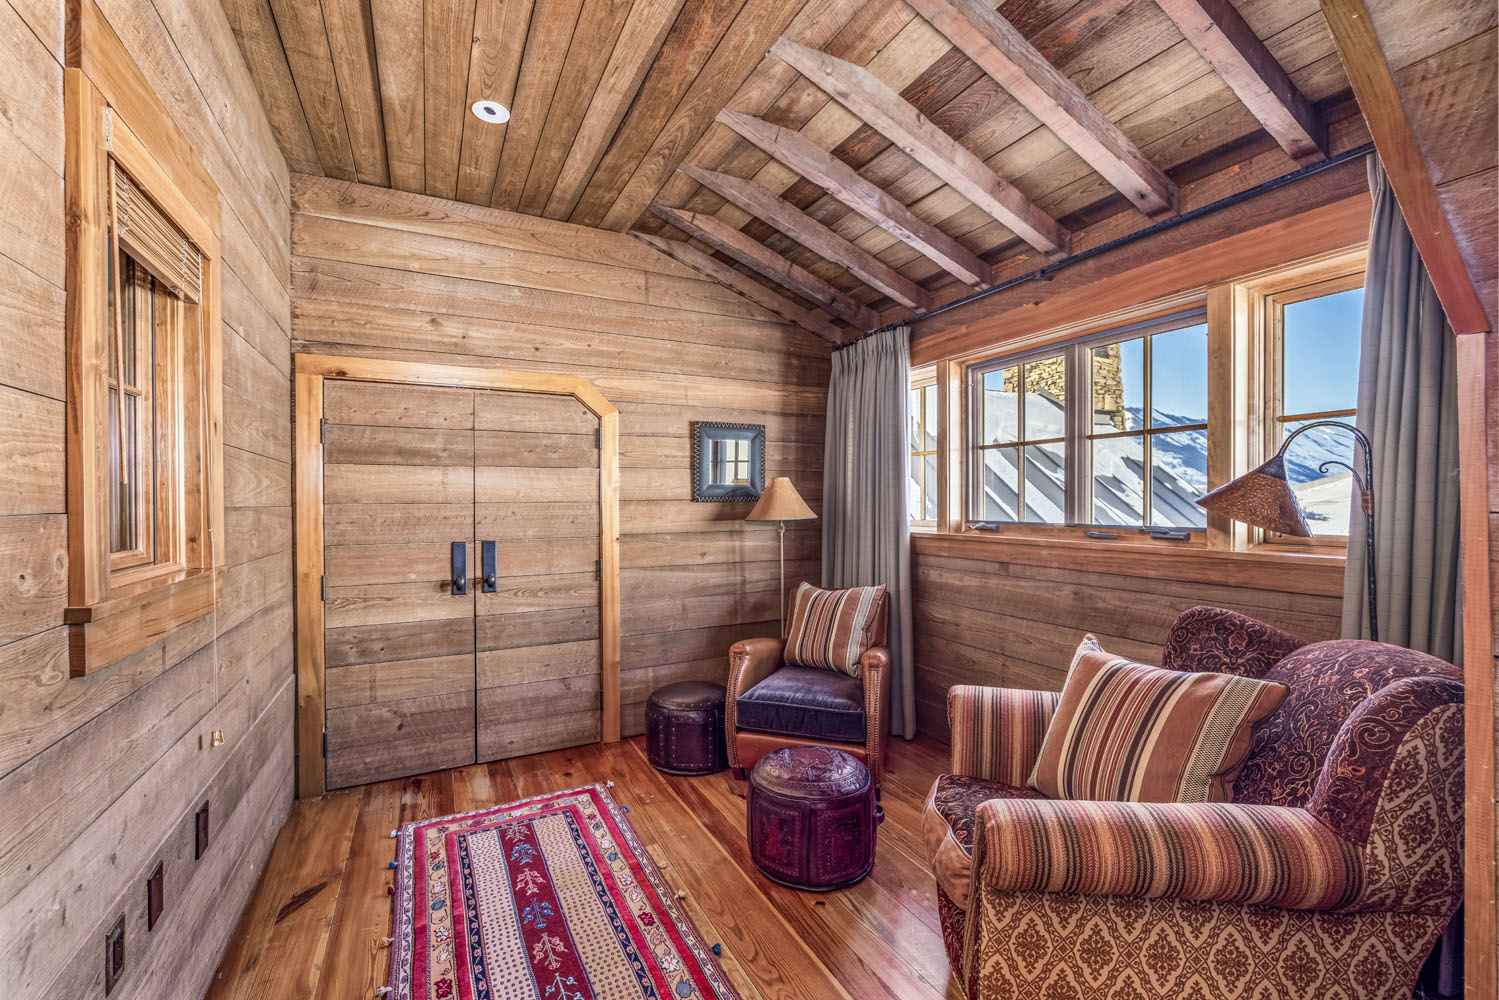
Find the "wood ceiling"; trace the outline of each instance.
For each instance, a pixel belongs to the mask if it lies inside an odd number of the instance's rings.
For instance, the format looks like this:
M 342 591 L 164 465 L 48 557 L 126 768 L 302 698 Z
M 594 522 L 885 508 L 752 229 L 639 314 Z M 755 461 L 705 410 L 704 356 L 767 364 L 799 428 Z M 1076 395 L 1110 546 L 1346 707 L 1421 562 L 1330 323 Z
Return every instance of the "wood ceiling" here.
M 1280 147 L 1286 173 L 1355 143 L 1349 86 L 1316 0 L 1001 0 L 918 0 L 239 0 L 222 0 L 291 168 L 640 235 L 658 248 L 833 340 L 863 330 L 990 284 L 997 262 L 1034 254 L 1038 264 L 1067 256 L 1075 229 L 1128 212 L 1143 227 L 1179 211 L 1179 184 Z M 513 109 L 504 126 L 482 123 L 467 108 L 484 97 Z

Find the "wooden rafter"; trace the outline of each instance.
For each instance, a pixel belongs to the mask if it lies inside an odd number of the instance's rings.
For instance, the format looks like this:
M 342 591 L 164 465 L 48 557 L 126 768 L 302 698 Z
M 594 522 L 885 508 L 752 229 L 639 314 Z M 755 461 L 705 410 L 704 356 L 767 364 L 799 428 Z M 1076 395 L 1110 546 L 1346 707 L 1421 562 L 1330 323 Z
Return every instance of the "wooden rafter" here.
M 765 308 L 835 344 L 844 340 L 843 331 L 820 313 L 805 309 L 768 289 L 753 279 L 682 241 L 632 230 L 631 235 L 706 277 L 730 288 L 761 307 Z
M 819 255 L 841 265 L 872 286 L 909 308 L 923 310 L 930 307 L 930 296 L 925 290 L 873 256 L 771 192 L 747 180 L 682 163 L 679 170 L 750 214 L 768 223 Z
M 863 330 L 870 330 L 880 325 L 878 314 L 815 275 L 713 216 L 652 204 L 651 211 L 678 228 L 705 241 L 718 250 Z
M 1177 212 L 1178 189 L 1073 82 L 1054 67 L 1012 24 L 982 0 L 909 0 L 919 13 L 1145 214 L 1157 219 Z
M 794 131 L 776 126 L 754 116 L 726 110 L 718 114 L 718 121 L 820 187 L 868 220 L 914 248 L 966 284 L 982 287 L 991 283 L 990 267 L 957 241 L 918 217 L 907 207 L 878 186 L 864 179 L 850 166 Z
M 956 141 L 868 70 L 781 37 L 771 51 L 917 160 L 920 164 L 1032 246 L 1053 257 L 1065 256 L 1069 252 L 1070 232 L 1027 199 L 1017 188 L 993 172 L 980 158 Z
M 1322 160 L 1328 155 L 1328 126 L 1229 0 L 1156 0 L 1164 12 L 1174 20 L 1186 38 L 1214 68 L 1268 132 L 1296 162 L 1303 165 Z
M 1321 6 L 1361 110 L 1400 207 L 1452 327 L 1457 334 L 1488 332 L 1490 325 L 1440 202 L 1410 125 L 1385 56 L 1380 47 L 1363 0 L 1322 0 Z

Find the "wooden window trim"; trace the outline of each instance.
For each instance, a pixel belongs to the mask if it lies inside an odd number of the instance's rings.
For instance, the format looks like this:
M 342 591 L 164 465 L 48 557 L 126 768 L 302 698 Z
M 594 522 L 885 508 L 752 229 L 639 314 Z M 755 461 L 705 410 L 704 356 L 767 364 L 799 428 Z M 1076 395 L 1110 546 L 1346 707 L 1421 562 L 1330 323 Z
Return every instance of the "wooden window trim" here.
M 929 389 L 940 397 L 936 367 L 931 366 L 912 370 L 909 385 L 910 391 Z M 940 519 L 940 508 L 938 519 L 910 518 L 909 525 L 912 531 L 929 532 L 937 530 Z M 940 433 L 937 445 L 932 451 L 911 450 L 908 455 L 908 476 L 909 474 L 909 459 L 920 456 L 933 455 L 938 456 L 937 474 L 939 481 L 942 474 L 941 449 Z M 925 424 L 924 410 L 918 421 L 923 431 L 929 430 Z M 938 413 L 939 425 L 941 421 L 941 409 Z M 925 479 L 921 495 L 925 495 Z
M 88 675 L 214 611 L 221 595 L 223 515 L 220 208 L 216 185 L 91 0 L 71 4 L 64 88 L 66 135 L 65 188 L 68 229 L 67 284 L 68 527 L 69 593 L 63 620 L 69 628 L 69 659 L 72 676 Z M 109 256 L 109 163 L 113 158 L 192 241 L 202 255 L 202 295 L 199 304 L 178 299 L 183 340 L 164 356 L 180 359 L 181 371 L 171 372 L 157 411 L 170 410 L 164 428 L 179 465 L 166 489 L 157 481 L 156 494 L 165 505 L 152 529 L 171 533 L 166 557 L 138 566 L 119 566 L 110 553 L 108 416 Z
M 1216 488 L 1263 462 L 1269 412 L 1265 397 L 1270 359 L 1264 355 L 1266 302 L 1275 296 L 1324 281 L 1341 282 L 1362 271 L 1368 247 L 1361 242 L 1336 251 L 1258 271 L 1227 282 L 1128 307 L 1062 327 L 1034 332 L 1006 343 L 935 362 L 943 439 L 938 446 L 946 461 L 941 478 L 940 519 L 935 531 L 921 531 L 926 549 L 934 538 L 958 547 L 973 544 L 992 552 L 995 547 L 1030 546 L 1022 550 L 1079 560 L 1085 551 L 1176 552 L 1181 558 L 1218 561 L 1217 553 L 1229 555 L 1223 567 L 1232 572 L 1246 560 L 1264 560 L 1269 564 L 1324 568 L 1345 565 L 1345 540 L 1264 540 L 1260 531 L 1210 514 L 1206 530 L 1194 530 L 1186 542 L 1151 538 L 1145 529 L 1117 529 L 1118 539 L 1087 538 L 1087 524 L 1051 525 L 1003 524 L 996 530 L 974 530 L 969 517 L 973 370 L 1044 353 L 1063 344 L 1093 338 L 1121 326 L 1150 323 L 1196 308 L 1206 309 L 1210 387 L 1207 429 L 1211 443 L 1208 458 L 1208 489 Z M 1069 380 L 1069 393 L 1075 390 L 1076 378 Z

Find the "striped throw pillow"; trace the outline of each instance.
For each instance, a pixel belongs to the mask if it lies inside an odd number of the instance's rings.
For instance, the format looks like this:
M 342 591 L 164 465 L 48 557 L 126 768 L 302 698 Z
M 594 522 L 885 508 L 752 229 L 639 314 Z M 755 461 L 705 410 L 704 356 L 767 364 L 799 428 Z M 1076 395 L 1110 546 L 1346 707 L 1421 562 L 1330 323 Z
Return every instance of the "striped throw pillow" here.
M 870 647 L 877 623 L 877 614 L 886 590 L 885 585 L 826 591 L 802 582 L 794 596 L 784 656 L 786 662 L 793 665 L 836 670 L 858 677 L 860 656 Z
M 1226 802 L 1232 799 L 1233 782 L 1249 750 L 1253 726 L 1274 712 L 1288 693 L 1286 685 L 1219 673 L 1169 671 L 1108 654 L 1091 634 L 1079 645 L 1029 783 L 1049 798 L 1106 801 L 1167 802 Z

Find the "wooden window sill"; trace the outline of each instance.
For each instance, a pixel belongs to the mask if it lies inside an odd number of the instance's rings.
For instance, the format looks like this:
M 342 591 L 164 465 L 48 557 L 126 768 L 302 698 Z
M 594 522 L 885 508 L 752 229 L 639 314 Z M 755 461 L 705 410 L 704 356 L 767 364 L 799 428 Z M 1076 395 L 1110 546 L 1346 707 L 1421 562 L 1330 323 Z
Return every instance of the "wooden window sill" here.
M 133 587 L 92 605 L 66 608 L 64 619 L 69 628 L 69 660 L 71 677 L 87 676 L 151 644 L 211 612 L 221 598 L 224 569 L 188 571 L 169 582 L 157 582 L 153 585 Z
M 914 533 L 911 546 L 916 554 L 1071 569 L 1131 576 L 1153 576 L 1180 581 L 1221 584 L 1332 597 L 1342 597 L 1345 558 L 1341 553 L 1287 552 L 1263 545 L 1247 552 L 1208 548 L 1204 544 L 1042 537 L 974 532 L 956 533 Z

